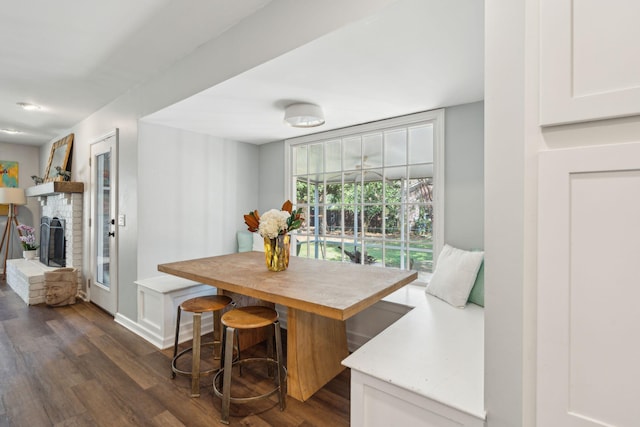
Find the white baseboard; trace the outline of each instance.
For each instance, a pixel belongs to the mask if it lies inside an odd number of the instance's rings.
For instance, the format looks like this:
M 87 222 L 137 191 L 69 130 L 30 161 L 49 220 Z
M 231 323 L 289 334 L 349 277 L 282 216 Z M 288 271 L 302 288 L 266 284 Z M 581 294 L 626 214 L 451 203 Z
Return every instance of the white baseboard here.
M 115 322 L 119 324 L 143 338 L 157 347 L 163 349 L 161 345 L 162 341 L 159 336 L 158 336 L 146 328 L 145 328 L 134 321 L 125 316 L 120 313 L 116 313 L 114 318 Z

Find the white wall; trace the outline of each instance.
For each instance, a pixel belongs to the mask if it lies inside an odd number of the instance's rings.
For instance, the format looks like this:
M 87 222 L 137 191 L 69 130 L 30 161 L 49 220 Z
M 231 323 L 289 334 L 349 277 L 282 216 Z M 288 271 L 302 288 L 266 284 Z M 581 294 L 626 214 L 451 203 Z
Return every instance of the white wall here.
M 13 161 L 18 161 L 18 187 L 25 188 L 35 185 L 30 176 L 35 175 L 41 176 L 40 169 L 39 154 L 39 147 L 33 146 L 13 144 L 0 142 L 0 160 Z M 27 205 L 18 207 L 17 219 L 19 223 L 23 223 L 35 227 L 37 236 L 39 240 L 40 205 L 36 198 L 27 198 Z M 8 256 L 9 259 L 22 257 L 22 251 L 18 237 L 14 227 L 12 235 L 12 240 Z M 5 229 L 7 217 L 0 217 L 0 231 Z
M 279 209 L 285 200 L 285 193 L 286 183 L 284 161 L 285 157 L 284 148 L 284 141 L 278 141 L 267 144 L 260 145 L 260 164 L 259 168 L 260 180 L 259 178 L 260 186 L 258 205 L 259 212 L 265 212 L 271 209 Z
M 257 208 L 258 200 L 258 146 L 140 122 L 138 145 L 138 213 L 141 218 L 138 228 L 138 279 L 158 276 L 157 265 L 166 262 L 232 253 L 237 250 L 236 231 L 244 228 L 243 214 Z
M 530 48 L 536 39 L 534 35 L 526 44 L 525 0 L 486 0 L 485 5 L 485 316 L 485 403 L 488 414 L 488 426 L 496 427 L 532 426 L 525 415 L 530 409 L 532 395 L 525 396 L 529 391 L 532 365 L 535 365 L 535 352 L 531 352 L 530 344 L 534 337 L 528 329 L 528 321 L 524 314 L 525 309 L 535 310 L 535 302 L 526 297 L 526 284 L 534 285 L 526 275 L 525 264 L 535 260 L 535 245 L 530 259 L 526 259 L 532 243 L 531 224 L 525 225 L 526 211 L 535 212 L 535 205 L 528 206 L 536 192 L 525 179 L 535 165 L 527 154 L 525 121 L 526 107 L 526 76 L 535 72 L 536 68 L 527 67 L 525 47 Z
M 446 108 L 445 117 L 445 243 L 466 249 L 484 249 L 484 102 L 477 102 Z

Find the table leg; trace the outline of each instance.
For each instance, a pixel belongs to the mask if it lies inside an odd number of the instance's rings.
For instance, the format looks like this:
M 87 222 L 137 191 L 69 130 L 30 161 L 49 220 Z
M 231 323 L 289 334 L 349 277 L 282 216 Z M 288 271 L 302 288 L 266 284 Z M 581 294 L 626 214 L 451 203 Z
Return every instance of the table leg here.
M 288 395 L 300 401 L 306 400 L 342 371 L 346 368 L 341 365 L 341 361 L 348 356 L 348 352 L 345 321 L 332 319 L 289 307 L 287 319 L 287 365 Z

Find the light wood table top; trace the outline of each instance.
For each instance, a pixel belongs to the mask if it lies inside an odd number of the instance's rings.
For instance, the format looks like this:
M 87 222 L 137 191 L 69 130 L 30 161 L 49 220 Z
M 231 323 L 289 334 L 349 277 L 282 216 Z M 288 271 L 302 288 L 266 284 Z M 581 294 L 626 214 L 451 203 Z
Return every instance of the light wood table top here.
M 291 257 L 288 270 L 280 272 L 267 271 L 263 252 L 245 252 L 227 255 L 162 264 L 157 267 L 159 271 L 275 303 L 339 320 L 345 320 L 354 315 L 417 278 L 417 272 L 404 270 L 352 264 L 295 257 Z
M 345 320 L 370 306 L 384 297 L 416 279 L 418 272 L 295 257 L 291 258 L 288 270 L 280 272 L 267 271 L 264 252 L 247 252 L 157 265 L 159 271 L 213 286 L 219 289 L 287 306 L 287 369 L 288 395 L 302 401 L 306 400 L 344 369 L 341 363 L 348 355 Z

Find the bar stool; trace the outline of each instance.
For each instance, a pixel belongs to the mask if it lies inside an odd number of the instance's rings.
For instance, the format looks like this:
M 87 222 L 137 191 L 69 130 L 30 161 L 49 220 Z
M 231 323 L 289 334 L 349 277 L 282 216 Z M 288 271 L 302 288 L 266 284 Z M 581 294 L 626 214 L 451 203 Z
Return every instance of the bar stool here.
M 201 348 L 204 346 L 212 346 L 221 342 L 215 341 L 201 343 L 201 319 L 202 313 L 210 312 L 214 312 L 214 329 L 215 327 L 215 312 L 221 310 L 231 304 L 232 300 L 230 297 L 222 295 L 208 295 L 189 299 L 183 302 L 178 306 L 173 357 L 171 363 L 171 367 L 172 371 L 171 378 L 175 378 L 176 374 L 191 377 L 192 382 L 191 389 L 191 397 L 200 397 L 199 384 L 200 376 L 207 376 L 213 374 L 217 369 L 200 370 L 200 360 Z M 178 353 L 178 344 L 181 315 L 182 311 L 193 313 L 193 336 L 192 347 L 186 349 Z M 177 362 L 180 357 L 192 351 L 192 362 L 191 371 L 187 371 L 177 368 Z
M 222 361 L 220 370 L 214 375 L 213 388 L 214 392 L 217 396 L 222 398 L 221 422 L 229 425 L 229 415 L 230 403 L 245 403 L 259 399 L 266 398 L 277 392 L 281 412 L 285 409 L 285 391 L 286 369 L 283 363 L 283 356 L 280 327 L 278 319 L 278 313 L 272 308 L 261 306 L 247 306 L 231 310 L 222 315 L 221 322 L 223 326 L 222 347 Z M 240 398 L 231 396 L 231 375 L 233 365 L 241 365 L 255 362 L 267 363 L 270 367 L 276 365 L 276 387 L 261 395 Z M 276 347 L 276 359 L 271 358 L 272 354 L 262 358 L 251 358 L 239 359 L 233 362 L 233 346 L 227 345 L 234 342 L 234 335 L 238 337 L 236 331 L 260 328 L 273 324 Z M 222 392 L 217 384 L 218 379 L 222 374 Z

